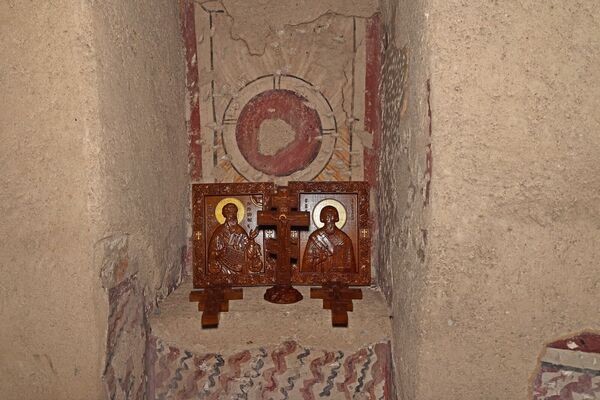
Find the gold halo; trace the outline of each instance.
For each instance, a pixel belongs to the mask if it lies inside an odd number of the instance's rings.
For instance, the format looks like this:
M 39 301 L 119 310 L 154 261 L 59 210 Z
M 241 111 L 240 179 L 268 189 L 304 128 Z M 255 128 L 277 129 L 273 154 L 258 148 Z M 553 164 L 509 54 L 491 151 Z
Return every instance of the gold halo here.
M 237 217 L 238 223 L 241 223 L 244 217 L 245 211 L 244 205 L 239 199 L 233 198 L 223 198 L 217 205 L 215 211 L 215 216 L 218 222 L 222 225 L 225 221 L 225 218 L 222 212 L 223 207 L 227 204 L 232 203 L 236 205 L 238 210 L 237 213 Z
M 320 217 L 321 211 L 325 206 L 332 206 L 336 208 L 338 212 L 339 217 L 339 221 L 335 225 L 340 229 L 345 225 L 347 217 L 346 209 L 340 202 L 334 199 L 324 199 L 315 206 L 313 210 L 313 222 L 318 228 L 322 228 L 324 225 L 324 223 L 320 221 Z

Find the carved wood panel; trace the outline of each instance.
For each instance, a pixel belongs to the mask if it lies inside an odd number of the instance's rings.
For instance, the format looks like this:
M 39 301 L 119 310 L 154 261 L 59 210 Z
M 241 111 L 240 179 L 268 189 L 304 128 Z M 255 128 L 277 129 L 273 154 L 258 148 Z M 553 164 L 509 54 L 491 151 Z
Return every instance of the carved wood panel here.
M 274 249 L 278 239 L 276 230 L 263 227 L 258 228 L 257 213 L 271 203 L 277 187 L 272 183 L 232 183 L 228 184 L 193 184 L 194 288 L 201 288 L 217 285 L 242 286 L 269 285 L 275 283 L 275 273 L 276 257 Z M 289 182 L 289 195 L 298 206 L 298 211 L 309 211 L 311 223 L 307 229 L 291 230 L 289 239 L 291 246 L 291 283 L 297 285 L 323 285 L 331 283 L 350 285 L 371 285 L 371 234 L 369 224 L 369 187 L 367 182 Z
M 193 279 L 195 288 L 201 288 L 213 285 L 250 286 L 272 284 L 274 277 L 274 264 L 265 250 L 265 232 L 257 229 L 256 217 L 257 211 L 262 210 L 264 205 L 270 202 L 274 187 L 273 183 L 240 183 L 236 184 L 192 184 L 194 257 L 193 262 Z M 228 224 L 227 213 L 235 212 L 235 220 Z
M 369 185 L 365 182 L 290 182 L 288 186 L 292 194 L 299 198 L 299 211 L 309 211 L 311 215 L 311 223 L 308 231 L 299 231 L 298 246 L 298 259 L 292 270 L 292 284 L 313 285 L 338 282 L 350 285 L 371 285 L 371 235 L 369 223 Z M 337 233 L 332 232 L 330 242 L 337 241 L 340 252 L 349 238 L 353 256 L 343 254 L 339 256 L 345 265 L 332 266 L 324 262 L 316 266 L 308 260 L 310 256 L 307 246 L 312 235 L 314 239 L 319 231 L 324 229 L 321 214 L 327 206 L 335 208 L 339 219 L 336 223 Z M 328 247 L 319 244 L 322 240 L 313 240 L 317 247 Z

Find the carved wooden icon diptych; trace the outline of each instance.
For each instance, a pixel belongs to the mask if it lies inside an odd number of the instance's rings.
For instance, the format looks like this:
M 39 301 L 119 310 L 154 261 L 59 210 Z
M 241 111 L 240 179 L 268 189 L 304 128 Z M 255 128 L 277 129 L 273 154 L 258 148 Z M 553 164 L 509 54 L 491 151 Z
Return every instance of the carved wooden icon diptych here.
M 302 295 L 291 285 L 319 285 L 323 287 L 311 289 L 311 298 L 323 299 L 323 307 L 331 310 L 333 326 L 348 326 L 347 312 L 352 310 L 352 300 L 362 298 L 360 290 L 348 287 L 371 285 L 370 262 L 369 189 L 367 182 L 290 182 L 287 187 L 277 187 L 272 183 L 192 184 L 193 218 L 193 275 L 194 289 L 190 295 L 190 301 L 198 301 L 199 310 L 203 311 L 202 327 L 218 326 L 219 312 L 228 311 L 228 301 L 243 298 L 242 291 L 233 287 L 274 285 L 265 292 L 265 299 L 274 303 L 287 304 L 302 300 Z

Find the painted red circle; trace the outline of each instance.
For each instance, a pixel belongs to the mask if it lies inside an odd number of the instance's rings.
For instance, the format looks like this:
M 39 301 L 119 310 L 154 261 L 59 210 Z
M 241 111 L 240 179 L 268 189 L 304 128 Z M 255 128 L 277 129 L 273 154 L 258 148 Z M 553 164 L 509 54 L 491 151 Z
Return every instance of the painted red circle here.
M 238 119 L 236 129 L 236 140 L 240 151 L 251 166 L 266 174 L 274 176 L 287 176 L 306 167 L 315 159 L 319 152 L 321 143 L 317 138 L 321 133 L 321 121 L 317 111 L 307 105 L 308 100 L 294 91 L 282 89 L 273 89 L 261 93 L 253 97 L 243 108 Z M 275 120 L 282 120 L 292 128 L 295 134 L 294 141 L 273 155 L 261 154 L 259 150 L 259 130 L 262 123 L 268 119 Z

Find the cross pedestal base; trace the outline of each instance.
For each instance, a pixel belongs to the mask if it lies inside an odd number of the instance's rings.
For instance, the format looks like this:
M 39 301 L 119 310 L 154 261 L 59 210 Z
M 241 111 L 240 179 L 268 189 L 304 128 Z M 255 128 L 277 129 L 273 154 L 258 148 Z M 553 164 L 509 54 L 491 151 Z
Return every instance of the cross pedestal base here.
M 352 300 L 358 300 L 362 299 L 362 290 L 358 288 L 350 288 L 346 285 L 337 283 L 328 284 L 320 288 L 311 288 L 310 293 L 310 297 L 313 299 L 323 299 L 323 308 L 331 310 L 332 314 L 332 325 L 335 327 L 348 327 L 348 312 L 353 311 L 353 305 Z
M 221 312 L 229 312 L 229 300 L 239 300 L 243 299 L 243 289 L 233 289 L 229 287 L 219 286 L 207 287 L 203 290 L 194 290 L 189 293 L 189 302 L 198 302 L 198 310 L 202 312 L 201 323 L 203 328 L 216 328 L 219 323 L 219 316 Z
M 290 285 L 276 285 L 268 289 L 267 289 L 264 295 L 264 299 L 269 302 L 277 304 L 292 304 L 300 301 L 304 298 L 301 293 Z

